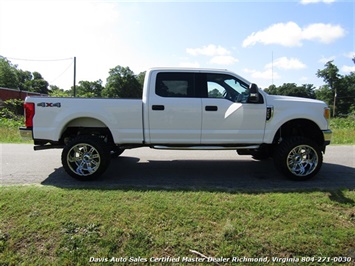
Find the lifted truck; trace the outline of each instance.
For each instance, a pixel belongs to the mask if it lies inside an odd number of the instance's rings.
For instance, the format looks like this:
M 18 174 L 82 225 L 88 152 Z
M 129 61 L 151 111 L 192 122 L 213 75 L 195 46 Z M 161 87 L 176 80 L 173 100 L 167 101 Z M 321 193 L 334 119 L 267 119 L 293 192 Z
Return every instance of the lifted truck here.
M 328 106 L 323 101 L 301 98 L 269 95 L 252 83 L 233 73 L 223 70 L 168 68 L 155 68 L 147 71 L 144 83 L 142 99 L 59 98 L 49 97 L 27 97 L 24 104 L 26 121 L 26 127 L 20 128 L 21 136 L 34 140 L 35 150 L 54 148 L 62 148 L 62 163 L 65 170 L 70 176 L 83 181 L 95 179 L 102 175 L 108 166 L 112 156 L 118 156 L 126 149 L 146 146 L 157 149 L 216 150 L 236 150 L 239 155 L 252 155 L 254 159 L 260 160 L 273 157 L 276 168 L 289 178 L 296 180 L 306 180 L 317 174 L 321 167 L 326 146 L 330 143 L 332 132 L 328 127 L 330 114 Z

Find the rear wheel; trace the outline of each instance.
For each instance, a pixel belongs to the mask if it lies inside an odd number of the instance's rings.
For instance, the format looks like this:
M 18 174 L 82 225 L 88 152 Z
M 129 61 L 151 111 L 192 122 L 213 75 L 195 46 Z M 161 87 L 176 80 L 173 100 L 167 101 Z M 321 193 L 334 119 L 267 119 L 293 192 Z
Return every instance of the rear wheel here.
M 322 165 L 323 157 L 320 147 L 313 141 L 309 139 L 302 137 L 291 137 L 282 141 L 279 145 L 275 152 L 274 157 L 274 162 L 277 169 L 285 175 L 291 179 L 301 181 L 310 179 L 318 173 Z
M 98 137 L 88 136 L 79 136 L 67 144 L 64 148 L 62 154 L 62 164 L 66 172 L 71 176 L 81 181 L 86 181 L 93 180 L 101 176 L 108 166 L 110 161 L 110 152 L 105 142 Z

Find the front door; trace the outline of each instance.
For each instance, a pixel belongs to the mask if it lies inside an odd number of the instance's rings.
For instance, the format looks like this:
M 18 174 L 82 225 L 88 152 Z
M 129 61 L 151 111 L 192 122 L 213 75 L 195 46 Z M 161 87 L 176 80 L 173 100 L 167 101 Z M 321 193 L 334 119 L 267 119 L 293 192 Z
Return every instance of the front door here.
M 249 103 L 248 100 L 249 93 L 247 84 L 233 76 L 222 74 L 206 74 L 207 94 L 205 98 L 202 98 L 202 121 L 201 144 L 252 144 L 261 143 L 263 139 L 266 120 L 266 105 L 263 100 L 258 103 Z

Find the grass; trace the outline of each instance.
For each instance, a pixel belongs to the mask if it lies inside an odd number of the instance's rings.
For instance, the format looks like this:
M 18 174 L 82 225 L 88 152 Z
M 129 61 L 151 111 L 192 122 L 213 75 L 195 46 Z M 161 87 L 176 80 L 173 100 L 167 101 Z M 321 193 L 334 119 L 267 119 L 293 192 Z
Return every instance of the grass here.
M 133 264 L 128 261 L 160 259 L 155 265 L 167 265 L 161 259 L 180 259 L 178 265 L 182 264 L 183 256 L 190 260 L 201 258 L 190 250 L 195 250 L 209 257 L 229 258 L 228 265 L 234 257 L 261 258 L 268 257 L 272 266 L 272 257 L 286 258 L 319 257 L 350 257 L 355 261 L 355 191 L 348 191 L 273 193 L 246 193 L 234 194 L 222 192 L 104 190 L 64 189 L 41 186 L 6 186 L 0 188 L 0 265 L 88 265 L 90 261 L 108 260 L 104 265 L 114 265 L 109 260 L 124 261 L 121 265 Z M 315 261 L 312 265 L 325 265 Z M 327 265 L 337 265 L 331 262 Z
M 348 118 L 335 118 L 331 119 L 330 124 L 330 128 L 332 129 L 333 133 L 332 144 L 343 144 L 354 145 L 355 143 L 355 121 L 354 117 L 350 117 Z
M 18 128 L 0 126 L 0 143 L 31 143 L 31 141 L 25 141 L 21 139 Z
M 32 143 L 28 141 L 23 141 L 20 136 L 18 128 L 22 126 L 24 126 L 24 122 L 21 120 L 14 120 L 10 119 L 0 118 L 0 143 Z

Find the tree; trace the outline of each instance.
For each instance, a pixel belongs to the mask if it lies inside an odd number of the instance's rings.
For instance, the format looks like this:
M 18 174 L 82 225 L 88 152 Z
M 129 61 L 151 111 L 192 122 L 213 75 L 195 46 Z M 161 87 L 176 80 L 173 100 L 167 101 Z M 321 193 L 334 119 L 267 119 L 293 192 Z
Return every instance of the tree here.
M 43 78 L 39 72 L 33 72 L 32 75 L 33 75 L 33 79 L 27 82 L 28 86 L 28 90 L 34 92 L 46 94 L 48 94 L 49 91 L 48 88 L 49 85 L 47 81 L 43 79 Z
M 341 80 L 341 86 L 339 94 L 338 92 L 337 103 L 337 113 L 340 114 L 347 115 L 355 112 L 355 72 L 352 72 L 348 75 L 344 76 Z
M 103 96 L 113 98 L 142 98 L 142 88 L 136 77 L 132 71 L 127 67 L 117 66 L 114 68 L 109 70 L 109 76 L 107 79 L 106 88 L 102 91 Z
M 326 82 L 334 97 L 332 102 L 333 106 L 333 117 L 336 116 L 336 109 L 338 93 L 339 88 L 340 84 L 340 79 L 343 77 L 338 73 L 339 71 L 338 67 L 333 64 L 333 61 L 328 61 L 325 65 L 325 69 L 321 70 L 318 70 L 316 74 L 317 76 L 323 78 L 324 82 Z
M 104 89 L 104 87 L 102 85 L 102 80 L 99 79 L 99 80 L 93 82 L 87 81 L 79 81 L 79 85 L 77 86 L 76 87 L 76 96 L 79 97 L 84 97 L 89 98 L 100 97 L 102 96 L 102 92 Z M 73 86 L 71 90 L 71 95 L 74 95 L 73 90 Z
M 19 82 L 18 77 L 16 71 L 16 67 L 11 64 L 11 62 L 4 57 L 0 56 L 0 87 L 16 89 L 18 89 L 19 85 Z
M 52 97 L 69 97 L 71 96 L 70 91 L 66 90 L 64 90 L 55 85 L 50 85 L 50 88 L 48 94 Z
M 318 90 L 316 90 L 316 98 L 325 102 L 329 105 L 331 105 L 332 102 L 333 104 L 334 96 L 331 89 L 330 90 L 329 85 L 322 85 L 324 86 L 320 86 Z
M 277 87 L 275 86 L 277 85 L 272 84 L 274 85 L 271 85 L 263 91 L 265 91 L 265 92 L 271 95 L 280 95 Z
M 221 92 L 217 89 L 214 89 L 208 92 L 208 97 L 215 98 L 222 98 L 223 96 Z
M 28 91 L 30 86 L 30 82 L 32 79 L 32 73 L 29 71 L 24 71 L 20 69 L 17 69 L 17 76 L 19 81 L 19 85 L 18 86 L 20 90 L 23 90 Z
M 310 98 L 315 99 L 315 93 L 314 91 L 315 87 L 311 84 L 303 84 L 302 86 L 298 86 L 294 83 L 285 83 L 281 86 L 277 87 L 274 85 L 269 86 L 269 88 L 265 89 L 266 92 L 273 95 L 283 95 L 299 97 Z
M 13 89 L 24 90 L 41 93 L 46 94 L 48 93 L 48 87 L 49 85 L 47 81 L 43 79 L 43 78 L 39 72 L 35 72 L 31 73 L 30 71 L 24 71 L 20 69 L 17 69 L 17 65 L 14 65 L 8 60 L 4 57 L 0 56 L 0 87 L 11 88 Z
M 137 80 L 139 83 L 142 89 L 143 89 L 145 76 L 146 75 L 146 71 L 142 72 L 137 75 Z

